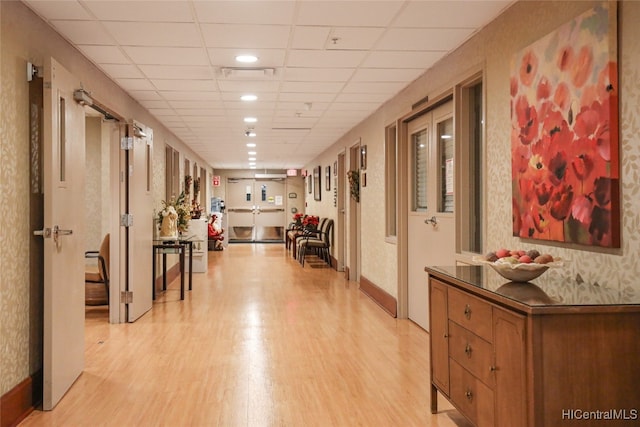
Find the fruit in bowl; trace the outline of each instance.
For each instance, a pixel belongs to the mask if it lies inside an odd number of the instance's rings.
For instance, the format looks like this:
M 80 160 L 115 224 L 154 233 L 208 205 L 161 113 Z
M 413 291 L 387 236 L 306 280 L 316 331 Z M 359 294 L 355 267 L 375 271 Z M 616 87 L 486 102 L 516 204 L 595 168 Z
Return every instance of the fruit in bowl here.
M 511 250 L 502 248 L 495 251 L 489 252 L 482 257 L 474 259 L 475 260 L 489 265 L 504 278 L 516 282 L 526 282 L 535 279 L 541 275 L 551 267 L 557 267 L 562 265 L 561 261 L 549 254 L 541 254 L 535 249 L 527 251 L 521 250 Z

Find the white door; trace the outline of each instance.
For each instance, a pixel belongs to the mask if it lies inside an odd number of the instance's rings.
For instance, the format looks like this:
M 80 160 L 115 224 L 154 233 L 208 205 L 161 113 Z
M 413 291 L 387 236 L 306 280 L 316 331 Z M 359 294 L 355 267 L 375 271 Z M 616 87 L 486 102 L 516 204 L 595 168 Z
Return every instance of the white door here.
M 152 178 L 153 148 L 153 130 L 140 123 L 135 122 L 130 128 L 128 134 L 133 137 L 133 148 L 124 151 L 124 170 L 128 171 L 128 183 L 126 193 L 125 212 L 132 215 L 133 221 L 129 227 L 124 227 L 126 238 L 125 256 L 128 260 L 128 277 L 125 284 L 127 291 L 131 292 L 132 297 L 127 306 L 126 312 L 127 322 L 133 322 L 152 308 L 152 244 L 154 223 L 153 218 Z M 139 131 L 133 130 L 134 125 Z
M 226 208 L 228 229 L 226 233 L 230 241 L 242 242 L 271 241 L 284 241 L 285 215 L 284 202 L 285 184 L 283 179 L 261 179 L 229 178 L 227 182 Z
M 452 109 L 452 101 L 408 123 L 409 175 L 409 189 L 408 246 L 408 317 L 424 329 L 429 331 L 428 293 L 425 266 L 455 265 L 455 224 L 453 206 L 453 151 L 454 143 Z
M 85 153 L 85 113 L 83 108 L 74 101 L 73 91 L 80 88 L 80 81 L 54 60 L 50 58 L 45 65 L 44 94 L 44 225 L 44 288 L 43 409 L 52 410 L 84 369 L 84 218 L 85 188 L 84 175 Z

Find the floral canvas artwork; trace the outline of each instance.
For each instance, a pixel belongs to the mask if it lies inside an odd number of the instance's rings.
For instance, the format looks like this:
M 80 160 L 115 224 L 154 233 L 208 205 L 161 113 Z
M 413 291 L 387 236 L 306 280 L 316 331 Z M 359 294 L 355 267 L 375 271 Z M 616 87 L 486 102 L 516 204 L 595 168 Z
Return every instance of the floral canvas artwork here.
M 516 54 L 512 61 L 510 86 L 512 131 L 511 136 L 512 172 L 513 234 L 520 237 L 565 242 L 604 247 L 620 247 L 618 121 L 618 86 L 616 9 L 615 2 L 605 2 L 599 6 L 589 10 Z

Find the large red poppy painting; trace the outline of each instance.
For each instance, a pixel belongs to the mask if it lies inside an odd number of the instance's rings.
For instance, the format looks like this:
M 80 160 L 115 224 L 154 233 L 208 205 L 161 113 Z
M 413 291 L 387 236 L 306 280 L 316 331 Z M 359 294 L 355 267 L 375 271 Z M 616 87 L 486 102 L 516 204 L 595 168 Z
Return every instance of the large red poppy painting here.
M 513 236 L 605 247 L 619 247 L 620 243 L 617 40 L 616 11 L 615 2 L 606 2 L 599 6 L 591 9 L 516 54 L 513 58 L 511 76 L 511 109 L 512 131 L 511 136 L 512 164 Z

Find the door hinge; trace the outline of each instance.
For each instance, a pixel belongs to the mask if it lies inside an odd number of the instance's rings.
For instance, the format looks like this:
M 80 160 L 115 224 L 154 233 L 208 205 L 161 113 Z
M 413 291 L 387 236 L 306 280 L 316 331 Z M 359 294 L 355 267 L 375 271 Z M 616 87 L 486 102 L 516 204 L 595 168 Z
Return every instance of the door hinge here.
M 122 137 L 121 140 L 121 149 L 125 150 L 129 150 L 133 149 L 134 138 L 132 137 Z
M 120 298 L 120 303 L 126 304 L 130 304 L 133 303 L 133 292 L 131 291 L 121 291 Z
M 133 215 L 131 214 L 122 214 L 120 218 L 120 225 L 124 227 L 129 227 L 133 226 Z

